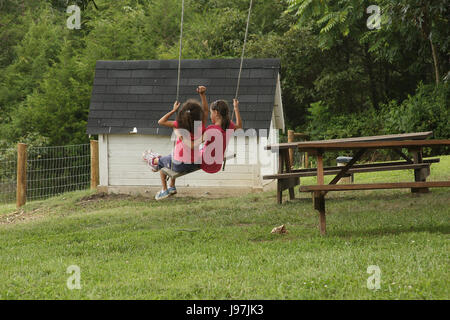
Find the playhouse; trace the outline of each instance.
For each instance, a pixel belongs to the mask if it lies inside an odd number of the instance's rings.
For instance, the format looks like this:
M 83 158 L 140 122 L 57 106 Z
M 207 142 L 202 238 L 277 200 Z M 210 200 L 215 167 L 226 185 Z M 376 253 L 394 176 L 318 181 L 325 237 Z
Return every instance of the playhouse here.
M 172 130 L 158 126 L 157 121 L 170 110 L 176 98 L 178 67 L 178 60 L 145 60 L 143 61 L 97 61 L 95 75 L 87 127 L 87 134 L 98 135 L 100 185 L 98 190 L 110 193 L 141 194 L 156 192 L 161 187 L 159 174 L 152 172 L 142 159 L 143 150 L 151 149 L 163 155 L 171 154 L 173 146 Z M 196 195 L 208 192 L 212 194 L 240 194 L 261 191 L 276 187 L 275 181 L 263 180 L 261 176 L 278 172 L 278 155 L 264 149 L 265 145 L 279 143 L 279 133 L 285 130 L 279 73 L 280 63 L 279 59 L 244 59 L 239 92 L 240 110 L 245 130 L 231 139 L 226 154 L 236 154 L 235 158 L 227 161 L 225 169 L 215 174 L 208 174 L 200 170 L 177 179 L 177 187 L 180 193 Z M 209 102 L 220 99 L 228 101 L 231 109 L 235 93 L 240 65 L 240 59 L 221 59 L 217 60 L 181 60 L 180 102 L 183 102 L 190 98 L 199 99 L 195 89 L 200 85 L 207 86 L 207 97 Z

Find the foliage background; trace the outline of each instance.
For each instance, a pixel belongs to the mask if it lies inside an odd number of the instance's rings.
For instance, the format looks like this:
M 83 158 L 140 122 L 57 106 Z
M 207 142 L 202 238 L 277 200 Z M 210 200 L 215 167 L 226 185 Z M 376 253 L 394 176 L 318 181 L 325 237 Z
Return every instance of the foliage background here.
M 450 138 L 448 81 L 450 67 L 448 19 L 450 0 L 433 1 L 417 0 L 337 0 L 331 1 L 309 0 L 255 0 L 251 23 L 247 57 L 259 58 L 280 57 L 282 64 L 281 74 L 284 106 L 288 128 L 309 133 L 312 139 L 320 139 L 433 130 L 435 138 Z M 21 141 L 42 145 L 61 145 L 87 143 L 89 139 L 85 131 L 96 60 L 173 59 L 178 58 L 178 44 L 181 4 L 180 0 L 125 0 L 121 1 L 91 0 L 64 1 L 0 0 L 0 149 L 12 146 Z M 249 0 L 186 0 L 183 58 L 239 58 L 242 48 Z M 68 30 L 66 7 L 77 3 L 82 9 L 80 30 Z M 366 26 L 369 15 L 366 10 L 372 3 L 382 7 L 381 28 L 371 30 Z M 448 154 L 448 148 L 432 151 Z

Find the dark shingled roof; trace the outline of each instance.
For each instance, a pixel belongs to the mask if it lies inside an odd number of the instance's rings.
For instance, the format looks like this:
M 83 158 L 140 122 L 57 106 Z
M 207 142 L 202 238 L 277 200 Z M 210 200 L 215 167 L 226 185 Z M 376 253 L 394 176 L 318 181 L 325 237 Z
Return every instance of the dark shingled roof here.
M 145 60 L 141 61 L 97 61 L 87 128 L 87 134 L 128 133 L 136 127 L 139 134 L 149 134 L 170 135 L 172 130 L 158 125 L 157 121 L 166 113 L 171 110 L 176 94 L 178 60 Z M 279 59 L 244 59 L 239 94 L 240 108 L 244 129 L 252 128 L 257 129 L 269 129 L 273 110 L 277 81 L 280 65 Z M 181 67 L 180 101 L 183 102 L 190 98 L 199 99 L 196 89 L 200 85 L 206 86 L 208 102 L 223 99 L 229 102 L 231 108 L 236 89 L 240 63 L 240 59 L 220 59 L 218 60 L 182 60 Z

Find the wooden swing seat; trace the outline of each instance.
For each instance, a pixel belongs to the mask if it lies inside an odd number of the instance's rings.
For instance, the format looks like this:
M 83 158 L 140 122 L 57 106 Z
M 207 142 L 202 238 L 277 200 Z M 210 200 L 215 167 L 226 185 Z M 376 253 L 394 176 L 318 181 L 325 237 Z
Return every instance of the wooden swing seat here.
M 180 172 L 176 172 L 168 168 L 165 167 L 160 170 L 169 178 L 176 179 L 186 175 L 197 171 L 201 169 L 200 168 L 193 170 Z M 236 157 L 236 153 L 232 155 L 227 156 L 224 158 L 223 171 L 225 168 L 226 160 L 232 159 Z

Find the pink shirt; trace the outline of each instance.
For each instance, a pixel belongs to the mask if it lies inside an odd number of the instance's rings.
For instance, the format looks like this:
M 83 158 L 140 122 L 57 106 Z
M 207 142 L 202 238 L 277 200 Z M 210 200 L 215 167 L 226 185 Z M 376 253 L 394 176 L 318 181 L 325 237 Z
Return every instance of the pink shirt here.
M 235 124 L 231 121 L 228 129 L 229 133 L 223 130 L 221 126 L 213 125 L 208 126 L 205 131 L 204 134 L 206 142 L 204 147 L 201 151 L 202 155 L 202 160 L 201 169 L 208 173 L 216 173 L 221 170 L 225 152 L 227 146 L 230 138 L 235 128 Z M 220 150 L 220 146 L 215 147 L 212 145 L 216 138 L 216 135 L 221 135 L 222 141 L 223 141 L 222 150 Z M 218 148 L 220 152 L 218 155 L 216 152 L 216 148 Z
M 193 149 L 185 145 L 182 141 L 181 137 L 179 137 L 176 143 L 174 153 L 174 160 L 185 163 L 201 163 L 201 154 L 198 150 L 198 147 Z M 192 142 L 195 138 L 200 139 L 206 129 L 203 122 L 201 128 L 199 126 L 199 131 L 196 136 L 191 133 L 190 136 Z M 174 127 L 178 130 L 178 122 L 174 120 Z M 190 158 L 189 156 L 190 153 Z

